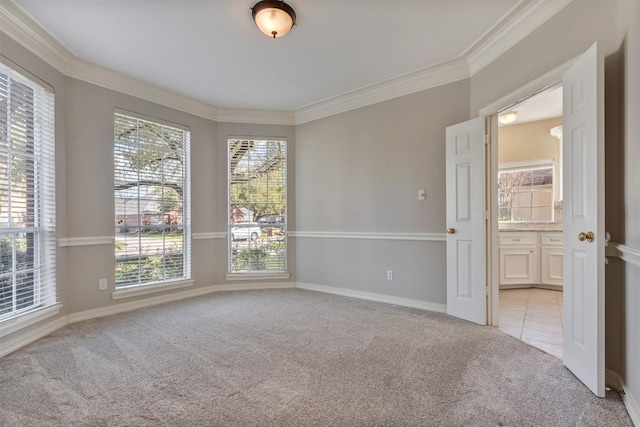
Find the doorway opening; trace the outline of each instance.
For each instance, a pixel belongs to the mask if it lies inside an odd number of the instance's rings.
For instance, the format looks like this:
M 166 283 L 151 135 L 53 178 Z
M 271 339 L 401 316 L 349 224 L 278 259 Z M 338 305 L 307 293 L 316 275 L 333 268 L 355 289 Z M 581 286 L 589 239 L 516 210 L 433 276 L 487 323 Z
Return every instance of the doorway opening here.
M 500 111 L 497 115 L 497 187 L 496 191 L 498 239 L 494 241 L 498 267 L 498 324 L 502 331 L 561 359 L 563 352 L 563 287 L 562 184 L 563 177 L 562 150 L 562 85 L 558 84 L 535 94 L 518 103 Z

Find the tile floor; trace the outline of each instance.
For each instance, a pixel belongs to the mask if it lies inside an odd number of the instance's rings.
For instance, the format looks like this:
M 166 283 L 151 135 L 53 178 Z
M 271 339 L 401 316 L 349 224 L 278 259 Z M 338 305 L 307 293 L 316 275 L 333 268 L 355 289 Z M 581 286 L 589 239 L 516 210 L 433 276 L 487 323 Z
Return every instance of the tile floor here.
M 511 289 L 499 291 L 500 316 L 499 318 L 500 330 L 561 359 L 563 350 L 562 312 L 563 308 L 563 292 L 536 288 L 527 289 Z

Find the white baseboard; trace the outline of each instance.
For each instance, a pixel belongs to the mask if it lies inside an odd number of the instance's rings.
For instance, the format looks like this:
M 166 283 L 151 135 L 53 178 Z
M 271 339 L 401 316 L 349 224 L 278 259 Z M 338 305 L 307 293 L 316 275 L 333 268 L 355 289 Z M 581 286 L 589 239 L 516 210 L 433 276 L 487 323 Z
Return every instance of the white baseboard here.
M 181 292 L 177 292 L 143 299 L 85 311 L 75 313 L 68 315 L 69 324 L 100 317 L 121 313 L 160 304 L 198 296 L 218 291 L 216 286 L 209 286 L 201 288 L 192 289 Z
M 296 282 L 275 282 L 271 283 L 267 282 L 261 283 L 247 283 L 239 282 L 239 283 L 216 285 L 217 291 L 235 291 L 252 290 L 275 289 L 292 289 L 296 287 Z
M 338 295 L 373 301 L 386 303 L 441 313 L 446 313 L 446 305 L 442 304 L 432 303 L 419 300 L 398 297 L 375 293 L 321 285 L 297 282 L 297 288 Z
M 621 391 L 621 397 L 633 424 L 636 427 L 640 427 L 640 406 L 637 401 L 627 388 L 622 378 L 616 373 L 610 370 L 606 370 L 606 384 L 609 386 Z
M 0 345 L 0 358 L 65 326 L 78 322 L 125 312 L 169 302 L 195 297 L 217 292 L 232 291 L 295 288 L 295 282 L 278 282 L 266 283 L 241 283 L 214 285 L 172 293 L 152 297 L 79 312 L 60 317 L 35 329 L 21 333 L 19 329 L 15 330 L 17 336 L 8 340 L 3 339 Z
M 625 392 L 622 396 L 623 401 L 631 419 L 635 427 L 640 427 L 640 405 L 639 404 L 624 386 L 623 391 Z
M 68 320 L 66 316 L 61 317 L 46 323 L 37 328 L 36 328 L 27 332 L 18 334 L 18 336 L 8 340 L 4 340 L 0 346 L 0 358 L 17 350 L 41 338 L 42 338 L 67 325 Z
M 124 303 L 75 313 L 68 315 L 68 324 L 91 319 L 111 315 L 134 310 L 160 304 L 204 295 L 216 292 L 267 289 L 295 288 L 295 283 L 291 282 L 280 282 L 270 283 L 267 282 L 263 283 L 240 283 L 216 285 L 182 291 Z
M 620 376 L 615 372 L 608 369 L 605 369 L 605 382 L 606 386 L 613 388 L 617 390 L 622 390 L 622 384 Z

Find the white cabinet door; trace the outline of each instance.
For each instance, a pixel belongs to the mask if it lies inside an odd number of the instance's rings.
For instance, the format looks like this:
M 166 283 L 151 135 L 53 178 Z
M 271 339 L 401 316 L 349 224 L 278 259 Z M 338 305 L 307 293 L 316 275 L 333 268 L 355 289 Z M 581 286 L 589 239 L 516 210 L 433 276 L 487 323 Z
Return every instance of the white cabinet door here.
M 538 276 L 539 264 L 537 258 L 537 232 L 502 232 L 499 236 L 499 282 L 500 286 L 507 285 L 530 285 L 538 283 Z
M 563 286 L 563 258 L 562 233 L 542 233 L 540 237 L 541 251 L 540 250 L 541 272 L 541 284 L 546 285 L 552 285 Z
M 536 269 L 537 263 L 534 248 L 519 248 L 509 247 L 499 249 L 500 263 L 500 276 L 499 281 L 500 285 L 510 285 L 533 284 L 537 283 L 536 276 Z

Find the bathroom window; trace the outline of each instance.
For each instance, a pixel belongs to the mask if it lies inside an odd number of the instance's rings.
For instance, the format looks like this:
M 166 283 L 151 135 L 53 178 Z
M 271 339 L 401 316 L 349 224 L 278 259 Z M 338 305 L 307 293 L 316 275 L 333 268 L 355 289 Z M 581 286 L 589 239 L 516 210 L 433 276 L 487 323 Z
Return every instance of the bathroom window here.
M 553 184 L 554 168 L 553 163 L 545 163 L 540 165 L 501 166 L 498 173 L 498 192 L 499 222 L 554 222 L 554 193 Z

